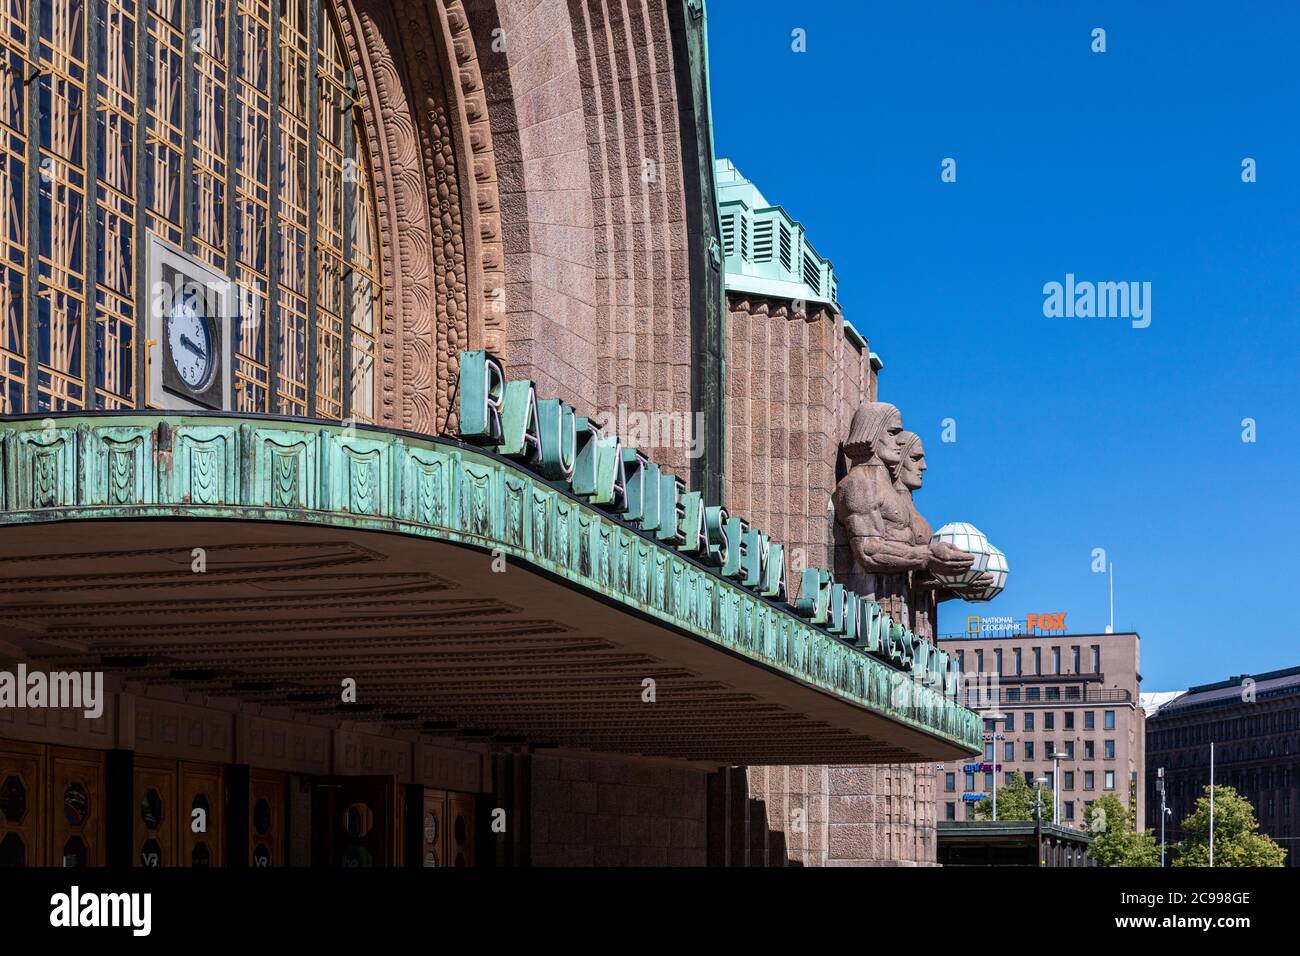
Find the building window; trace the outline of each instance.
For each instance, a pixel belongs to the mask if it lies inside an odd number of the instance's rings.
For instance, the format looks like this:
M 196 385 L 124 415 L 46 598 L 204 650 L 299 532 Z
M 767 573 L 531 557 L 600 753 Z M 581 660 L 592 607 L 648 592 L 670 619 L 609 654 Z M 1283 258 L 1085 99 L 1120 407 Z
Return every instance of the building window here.
M 978 649 L 975 651 L 976 659 L 976 671 L 980 673 L 984 673 L 984 653 L 982 649 Z
M 1092 659 L 1092 672 L 1095 674 L 1100 672 L 1100 645 L 1091 645 Z
M 1110 770 L 1105 771 L 1105 790 L 1114 790 L 1115 786 L 1115 772 Z
M 1060 700 L 1061 696 L 1060 687 L 1047 687 L 1045 690 L 1045 699 L 1050 700 Z
M 1091 730 L 1095 729 L 1095 711 L 1084 711 L 1084 730 Z
M 1065 743 L 1065 755 L 1066 759 L 1074 760 L 1075 755 L 1075 742 L 1071 740 L 1067 740 Z
M 1007 688 L 1005 692 L 1007 702 L 1019 702 L 1021 699 L 1021 689 L 1017 687 Z
M 1064 717 L 1064 729 L 1069 730 L 1074 729 L 1075 723 L 1074 716 L 1075 716 L 1073 711 L 1065 711 L 1063 715 Z
M 1090 791 L 1095 789 L 1095 772 L 1090 770 L 1084 772 L 1084 789 Z
M 965 673 L 965 653 L 964 649 L 959 649 L 957 653 L 958 659 L 958 668 L 960 672 Z
M 1003 650 L 999 648 L 994 650 L 996 673 L 1000 676 L 1003 672 Z
M 1054 730 L 1054 719 L 1055 713 L 1052 711 L 1044 711 L 1043 730 Z
M 984 759 L 991 762 L 994 758 L 993 749 L 994 746 L 992 742 L 987 742 L 984 746 Z
M 984 774 L 984 791 L 987 793 L 991 791 L 993 787 L 993 772 L 987 770 Z
M 975 776 L 973 772 L 967 772 L 965 775 L 965 792 L 973 792 L 975 788 Z
M 1075 820 L 1075 814 L 1074 801 L 1063 801 L 1063 811 L 1065 820 Z
M 1004 785 L 1011 785 L 1015 777 L 1015 772 L 1011 771 L 1005 771 L 1004 774 Z
M 1086 740 L 1084 743 L 1084 760 L 1090 760 L 1095 759 L 1095 742 L 1091 740 Z
M 1052 655 L 1053 673 L 1056 674 L 1061 674 L 1061 649 L 1058 645 L 1051 648 Z
M 955 821 L 956 817 L 955 808 L 955 804 L 952 800 L 945 803 L 945 820 L 950 821 Z
M 1028 740 L 1023 741 L 1024 759 L 1028 761 L 1034 760 L 1034 741 Z
M 955 792 L 955 772 L 947 772 L 945 775 L 945 791 L 950 792 Z
M 1111 760 L 1115 758 L 1115 741 L 1112 739 L 1108 739 L 1104 741 L 1104 759 Z
M 1005 718 L 1004 725 L 1004 730 L 1009 731 L 1015 731 L 1015 713 L 1008 713 Z
M 1075 771 L 1064 771 L 1063 788 L 1067 790 L 1073 790 L 1075 786 Z
M 1004 760 L 1009 761 L 1014 760 L 1014 742 L 1006 741 L 1008 742 L 1004 742 Z
M 1022 676 L 1022 649 L 1018 647 L 1013 650 L 1014 660 L 1015 676 Z
M 1104 729 L 1109 730 L 1115 729 L 1115 711 L 1111 710 L 1106 710 L 1104 713 Z
M 1026 701 L 1037 701 L 1041 699 L 1041 689 L 1038 687 L 1030 687 L 1026 689 Z
M 1081 646 L 1073 646 L 1071 650 L 1072 656 L 1072 672 L 1076 674 L 1081 672 Z
M 1045 787 L 1050 790 L 1054 789 L 1054 772 L 1049 770 L 1044 772 L 1043 776 L 1044 776 L 1046 780 Z
M 1033 649 L 1034 665 L 1034 675 L 1041 675 L 1041 648 L 1035 647 Z
M 1024 731 L 1033 731 L 1035 728 L 1035 712 L 1031 711 L 1027 711 L 1024 715 Z
M 965 802 L 965 818 L 967 821 L 974 820 L 974 804 L 970 802 Z
M 319 0 L 180 1 L 69 0 L 42 5 L 36 72 L 38 110 L 19 117 L 14 104 L 22 101 L 7 69 L 0 93 L 0 237 L 0 413 L 145 407 L 140 377 L 145 319 L 154 305 L 139 268 L 156 236 L 235 282 L 238 310 L 233 379 L 236 411 L 377 421 L 377 346 L 382 310 L 376 206 L 353 72 L 329 6 Z M 31 190 L 41 211 L 34 235 L 28 235 L 22 199 Z M 13 16 L 0 11 L 0 44 L 15 54 Z M 26 288 L 27 257 L 39 257 L 32 290 Z M 40 165 L 20 164 L 28 140 Z M 272 76 L 272 50 L 278 51 L 281 70 Z M 28 384 L 34 384 L 35 406 L 28 409 Z

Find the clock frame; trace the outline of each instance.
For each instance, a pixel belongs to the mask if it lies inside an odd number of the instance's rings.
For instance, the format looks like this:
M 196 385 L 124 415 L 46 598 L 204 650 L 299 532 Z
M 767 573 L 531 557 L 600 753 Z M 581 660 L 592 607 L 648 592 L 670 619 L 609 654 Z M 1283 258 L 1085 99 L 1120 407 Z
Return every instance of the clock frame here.
M 149 251 L 150 292 L 148 360 L 149 402 L 151 406 L 166 409 L 233 411 L 233 328 L 236 324 L 237 302 L 234 282 L 160 239 L 153 237 Z M 208 335 L 210 364 L 204 379 L 195 385 L 186 382 L 177 369 L 169 326 L 174 309 L 184 298 L 195 298 Z

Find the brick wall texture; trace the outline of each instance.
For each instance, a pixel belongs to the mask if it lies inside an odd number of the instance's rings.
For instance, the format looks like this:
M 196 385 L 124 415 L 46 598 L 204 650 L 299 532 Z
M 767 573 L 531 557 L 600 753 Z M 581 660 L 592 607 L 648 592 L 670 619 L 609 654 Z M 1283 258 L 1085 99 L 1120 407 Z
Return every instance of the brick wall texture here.
M 878 382 L 870 366 L 870 347 L 859 349 L 845 337 L 842 316 L 814 306 L 797 314 L 791 302 L 732 292 L 727 301 L 727 504 L 732 512 L 745 517 L 789 548 L 801 566 L 834 568 L 841 575 L 851 566 L 846 547 L 838 543 L 829 499 L 837 481 L 838 449 L 858 405 L 876 398 Z M 765 805 L 770 831 L 783 834 L 788 862 L 810 866 L 877 865 L 932 865 L 935 861 L 935 772 L 932 764 L 861 767 L 748 767 L 749 795 Z
M 532 759 L 531 800 L 531 858 L 533 866 L 704 866 L 706 861 L 706 773 L 627 761 L 536 754 Z

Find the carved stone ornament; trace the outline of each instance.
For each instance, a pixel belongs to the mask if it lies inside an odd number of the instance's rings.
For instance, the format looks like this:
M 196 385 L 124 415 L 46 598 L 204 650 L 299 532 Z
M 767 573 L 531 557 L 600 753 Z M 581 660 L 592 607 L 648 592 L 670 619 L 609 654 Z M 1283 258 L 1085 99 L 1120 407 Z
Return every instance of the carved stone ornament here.
M 991 575 L 971 572 L 977 558 L 940 539 L 934 541 L 930 525 L 914 506 L 913 493 L 921 488 L 926 467 L 924 449 L 918 436 L 904 430 L 900 411 L 893 404 L 872 402 L 861 405 L 853 417 L 843 449 L 849 468 L 832 495 L 834 510 L 852 556 L 853 570 L 847 585 L 861 595 L 882 604 L 895 619 L 907 622 L 916 634 L 934 638 L 935 605 L 941 601 L 986 592 L 993 583 Z

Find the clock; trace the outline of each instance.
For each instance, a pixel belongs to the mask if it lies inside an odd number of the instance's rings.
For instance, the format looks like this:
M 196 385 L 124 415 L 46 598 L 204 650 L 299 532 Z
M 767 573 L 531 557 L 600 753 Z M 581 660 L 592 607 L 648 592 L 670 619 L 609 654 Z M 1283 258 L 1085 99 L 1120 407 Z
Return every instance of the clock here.
M 151 236 L 150 269 L 152 296 L 149 342 L 149 404 L 166 409 L 232 411 L 232 330 L 238 320 L 236 286 L 226 277 L 157 238 Z
M 201 296 L 192 292 L 177 297 L 165 323 L 168 348 L 167 356 L 172 365 L 172 371 L 178 376 L 185 387 L 197 391 L 202 391 L 215 370 L 214 347 L 216 339 L 206 305 Z

